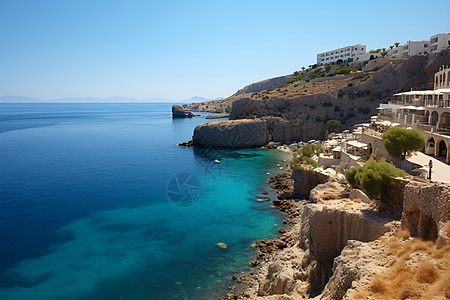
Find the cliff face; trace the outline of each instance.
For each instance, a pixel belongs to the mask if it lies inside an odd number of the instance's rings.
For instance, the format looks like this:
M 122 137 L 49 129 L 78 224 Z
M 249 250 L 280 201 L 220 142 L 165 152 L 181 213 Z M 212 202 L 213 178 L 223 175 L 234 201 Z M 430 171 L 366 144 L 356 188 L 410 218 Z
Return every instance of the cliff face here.
M 414 56 L 406 60 L 392 60 L 379 70 L 375 72 L 356 73 L 351 75 L 326 78 L 318 78 L 308 83 L 301 83 L 256 95 L 251 95 L 243 93 L 235 93 L 230 119 L 239 119 L 245 117 L 258 117 L 277 116 L 282 117 L 283 122 L 278 121 L 270 124 L 273 141 L 294 141 L 323 138 L 326 128 L 326 120 L 337 119 L 346 127 L 362 122 L 367 122 L 370 115 L 376 114 L 376 109 L 380 103 L 389 101 L 394 93 L 410 90 L 411 88 L 426 89 L 433 87 L 433 75 L 441 65 L 450 63 L 450 49 L 434 54 L 419 56 Z
M 268 90 L 278 88 L 286 84 L 287 84 L 287 80 L 293 77 L 292 75 L 286 75 L 284 76 L 276 77 L 258 82 L 248 85 L 241 89 L 237 91 L 234 95 L 243 95 L 241 94 L 260 92 L 266 90 Z
M 193 144 L 196 146 L 210 146 L 226 148 L 250 148 L 263 146 L 268 143 L 270 138 L 266 123 L 261 120 L 238 120 L 234 121 L 224 121 L 208 123 L 197 126 L 194 131 L 193 140 Z

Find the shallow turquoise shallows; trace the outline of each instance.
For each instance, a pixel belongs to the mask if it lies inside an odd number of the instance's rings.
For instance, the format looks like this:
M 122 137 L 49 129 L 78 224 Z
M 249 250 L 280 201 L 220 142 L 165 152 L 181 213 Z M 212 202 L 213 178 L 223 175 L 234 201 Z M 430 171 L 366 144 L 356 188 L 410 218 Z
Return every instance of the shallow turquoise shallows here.
M 258 195 L 267 190 L 271 199 L 275 196 L 266 182 L 271 174 L 276 173 L 284 154 L 272 150 L 222 150 L 203 148 L 182 148 L 175 144 L 190 139 L 195 126 L 206 122 L 205 117 L 172 120 L 169 104 L 0 104 L 0 299 L 215 299 L 225 293 L 233 275 L 250 269 L 248 263 L 257 254 L 251 246 L 253 241 L 276 236 L 282 216 L 265 201 L 258 201 Z M 221 249 L 216 243 L 226 243 L 229 248 Z

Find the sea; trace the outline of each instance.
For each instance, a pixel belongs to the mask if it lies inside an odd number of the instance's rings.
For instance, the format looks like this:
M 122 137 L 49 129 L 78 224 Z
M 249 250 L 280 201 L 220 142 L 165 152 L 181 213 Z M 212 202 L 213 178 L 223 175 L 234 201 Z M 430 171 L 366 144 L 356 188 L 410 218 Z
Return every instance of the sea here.
M 84 299 L 217 299 L 224 295 L 233 282 L 231 277 L 251 270 L 250 261 L 256 258 L 256 250 L 250 246 L 255 240 L 276 237 L 283 217 L 264 197 L 272 199 L 276 196 L 267 182 L 270 176 L 280 172 L 279 167 L 286 155 L 280 151 L 259 149 L 239 150 L 181 147 L 177 143 L 190 140 L 195 126 L 208 122 L 206 112 L 195 118 L 171 119 L 171 104 L 41 104 L 0 104 L 0 299 Z M 225 243 L 227 248 L 218 248 L 217 243 Z

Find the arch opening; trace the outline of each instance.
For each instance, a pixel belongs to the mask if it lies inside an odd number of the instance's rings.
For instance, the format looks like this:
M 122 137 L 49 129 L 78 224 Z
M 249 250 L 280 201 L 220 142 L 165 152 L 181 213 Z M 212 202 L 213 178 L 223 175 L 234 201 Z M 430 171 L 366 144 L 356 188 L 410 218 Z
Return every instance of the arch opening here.
M 447 155 L 447 146 L 444 140 L 441 140 L 439 143 L 438 148 L 439 146 L 438 155 L 440 157 L 446 159 Z

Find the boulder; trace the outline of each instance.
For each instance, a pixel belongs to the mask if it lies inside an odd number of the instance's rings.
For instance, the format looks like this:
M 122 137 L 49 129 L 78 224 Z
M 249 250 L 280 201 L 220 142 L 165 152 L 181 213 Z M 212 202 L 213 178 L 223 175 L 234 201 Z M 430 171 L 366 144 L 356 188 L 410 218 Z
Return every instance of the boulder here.
M 190 118 L 196 116 L 191 112 L 187 111 L 182 107 L 178 105 L 173 105 L 172 108 L 172 114 L 173 118 Z
M 259 120 L 246 120 L 223 121 L 208 123 L 197 126 L 194 131 L 193 140 L 195 146 L 203 146 L 241 149 L 259 147 L 268 143 L 270 138 L 265 121 Z

